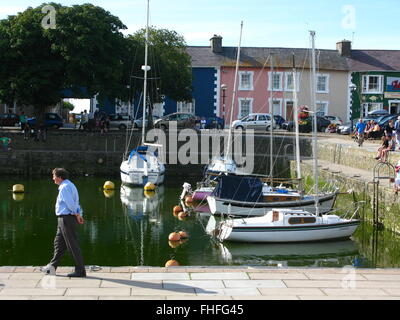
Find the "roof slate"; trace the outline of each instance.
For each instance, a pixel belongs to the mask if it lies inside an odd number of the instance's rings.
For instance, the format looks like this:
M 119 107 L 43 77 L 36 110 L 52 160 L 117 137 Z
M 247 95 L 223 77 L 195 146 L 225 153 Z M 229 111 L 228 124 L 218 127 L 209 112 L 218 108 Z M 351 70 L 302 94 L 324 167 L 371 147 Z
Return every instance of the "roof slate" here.
M 371 71 L 375 70 L 384 71 L 400 71 L 400 50 L 352 50 L 351 57 L 347 57 L 341 56 L 337 50 L 316 49 L 317 69 L 321 70 L 344 71 Z M 241 47 L 240 67 L 257 67 L 259 68 L 271 66 L 271 54 L 274 56 L 273 65 L 277 68 L 292 68 L 293 64 L 293 53 L 295 57 L 296 68 L 301 68 L 310 69 L 310 49 L 298 48 L 277 48 L 255 47 Z M 237 47 L 223 47 L 222 53 L 212 53 L 210 46 L 187 46 L 187 51 L 192 59 L 192 67 L 234 67 L 236 64 Z

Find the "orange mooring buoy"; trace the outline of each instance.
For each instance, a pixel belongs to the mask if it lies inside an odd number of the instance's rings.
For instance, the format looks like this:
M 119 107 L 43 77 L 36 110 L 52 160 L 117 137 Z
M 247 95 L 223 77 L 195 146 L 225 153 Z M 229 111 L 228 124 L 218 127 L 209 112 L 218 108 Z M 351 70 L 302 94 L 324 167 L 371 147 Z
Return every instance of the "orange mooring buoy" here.
M 173 259 L 170 260 L 169 260 L 165 263 L 165 267 L 178 266 L 179 266 L 179 265 L 178 261 L 177 261 Z
M 184 210 L 183 209 L 181 206 L 178 205 L 173 207 L 173 211 L 174 215 Z
M 187 232 L 182 230 L 183 231 L 180 231 L 178 232 L 180 236 L 180 239 L 187 239 L 189 237 Z
M 171 241 L 179 241 L 180 239 L 180 234 L 177 232 L 173 232 L 169 234 L 168 240 Z

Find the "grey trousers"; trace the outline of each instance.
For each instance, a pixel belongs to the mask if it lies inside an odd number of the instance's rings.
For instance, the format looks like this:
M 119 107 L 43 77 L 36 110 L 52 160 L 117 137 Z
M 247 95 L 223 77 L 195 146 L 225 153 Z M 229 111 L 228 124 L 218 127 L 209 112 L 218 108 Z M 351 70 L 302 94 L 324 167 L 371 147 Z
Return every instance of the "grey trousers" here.
M 78 224 L 76 217 L 73 215 L 64 215 L 58 217 L 58 223 L 57 232 L 54 241 L 54 255 L 50 263 L 53 267 L 57 268 L 60 263 L 63 256 L 66 250 L 68 250 L 72 256 L 75 262 L 75 272 L 85 272 L 85 267 L 78 240 L 76 232 L 76 228 Z

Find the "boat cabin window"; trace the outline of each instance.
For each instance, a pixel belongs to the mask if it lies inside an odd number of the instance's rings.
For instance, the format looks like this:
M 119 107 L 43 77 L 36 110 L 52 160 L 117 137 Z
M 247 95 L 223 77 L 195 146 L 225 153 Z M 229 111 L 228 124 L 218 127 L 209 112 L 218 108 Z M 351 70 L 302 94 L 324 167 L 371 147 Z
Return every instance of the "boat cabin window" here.
M 299 224 L 314 223 L 316 222 L 316 218 L 314 217 L 292 217 L 288 219 L 288 223 L 291 224 Z
M 277 221 L 279 221 L 279 211 L 273 211 L 272 214 L 272 222 Z

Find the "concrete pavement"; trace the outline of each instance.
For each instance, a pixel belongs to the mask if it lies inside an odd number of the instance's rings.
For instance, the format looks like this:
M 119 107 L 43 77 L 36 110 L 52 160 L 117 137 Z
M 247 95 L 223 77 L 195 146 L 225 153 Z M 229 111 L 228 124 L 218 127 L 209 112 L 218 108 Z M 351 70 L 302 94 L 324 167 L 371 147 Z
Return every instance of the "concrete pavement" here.
M 60 267 L 56 276 L 47 276 L 42 274 L 39 267 L 0 267 L 0 300 L 378 300 L 400 300 L 400 269 L 356 269 L 351 267 L 337 268 L 282 268 L 260 267 L 224 267 L 172 267 L 168 268 L 154 267 L 103 267 L 98 271 L 89 271 L 86 278 L 69 278 L 65 275 L 71 271 L 73 267 Z

